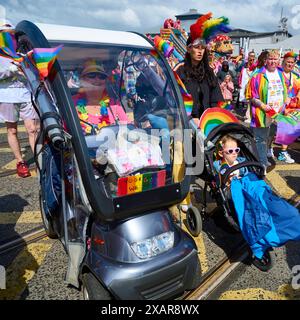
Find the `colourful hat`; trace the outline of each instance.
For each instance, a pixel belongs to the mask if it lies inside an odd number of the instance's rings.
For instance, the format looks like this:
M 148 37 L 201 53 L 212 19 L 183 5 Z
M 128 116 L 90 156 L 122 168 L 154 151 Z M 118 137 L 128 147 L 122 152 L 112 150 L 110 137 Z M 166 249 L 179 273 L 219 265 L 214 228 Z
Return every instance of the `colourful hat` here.
M 294 52 L 292 51 L 290 51 L 286 53 L 283 58 L 284 59 L 291 57 L 295 59 L 296 60 L 298 55 Z
M 98 63 L 95 59 L 89 59 L 84 63 L 84 67 L 82 73 L 81 71 L 81 76 L 83 76 L 89 73 L 101 73 L 107 75 L 102 64 Z
M 191 44 L 195 45 L 196 44 L 208 44 L 217 34 L 222 33 L 226 33 L 231 31 L 231 28 L 228 27 L 229 22 L 228 18 L 224 17 L 217 18 L 213 19 L 211 11 L 209 13 L 202 15 L 195 23 L 190 26 L 190 36 L 188 40 L 187 45 Z

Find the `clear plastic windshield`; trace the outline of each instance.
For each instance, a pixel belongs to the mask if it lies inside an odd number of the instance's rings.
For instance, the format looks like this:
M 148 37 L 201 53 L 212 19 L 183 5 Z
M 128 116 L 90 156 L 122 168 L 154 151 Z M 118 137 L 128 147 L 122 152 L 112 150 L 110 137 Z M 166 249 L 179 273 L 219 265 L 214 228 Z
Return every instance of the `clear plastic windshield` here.
M 181 131 L 182 127 L 179 109 L 172 82 L 163 61 L 151 50 L 131 48 L 123 48 L 119 46 L 87 46 L 75 44 L 65 44 L 59 56 L 59 62 L 62 67 L 67 83 L 72 95 L 73 100 L 87 145 L 94 170 L 95 178 L 104 182 L 110 196 L 122 196 L 164 186 L 178 181 L 184 178 L 172 171 L 180 171 L 183 161 L 181 154 L 183 149 L 182 144 L 174 143 L 173 133 L 175 129 Z

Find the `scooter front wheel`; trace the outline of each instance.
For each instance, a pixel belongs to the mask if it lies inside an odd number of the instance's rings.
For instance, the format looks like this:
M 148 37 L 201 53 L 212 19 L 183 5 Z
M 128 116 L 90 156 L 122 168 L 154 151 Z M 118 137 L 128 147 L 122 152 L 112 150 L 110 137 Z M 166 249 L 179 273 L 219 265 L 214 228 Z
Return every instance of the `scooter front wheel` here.
M 112 297 L 108 291 L 101 284 L 92 273 L 84 273 L 82 277 L 82 288 L 84 300 L 112 300 Z
M 190 206 L 187 211 L 186 213 L 186 217 L 187 227 L 188 231 L 195 237 L 197 237 L 200 233 L 202 230 L 202 219 L 199 211 L 196 207 L 192 206 Z

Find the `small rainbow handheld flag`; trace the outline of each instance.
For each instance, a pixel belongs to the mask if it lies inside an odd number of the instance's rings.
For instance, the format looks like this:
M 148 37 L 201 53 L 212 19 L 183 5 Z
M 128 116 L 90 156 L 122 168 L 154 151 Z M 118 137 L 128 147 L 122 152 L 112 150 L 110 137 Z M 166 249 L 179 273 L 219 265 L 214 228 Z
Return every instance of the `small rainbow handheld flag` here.
M 32 54 L 33 59 L 37 68 L 42 79 L 47 77 L 55 61 L 56 61 L 57 55 L 61 49 L 62 49 L 63 45 L 60 45 L 54 48 L 37 48 L 33 49 Z
M 233 105 L 228 101 L 220 101 L 217 103 L 217 107 L 227 110 L 231 111 L 232 109 L 233 111 Z
M 12 32 L 6 31 L 8 32 L 0 32 L 0 56 L 11 59 L 15 61 L 20 62 L 24 59 L 18 55 L 16 51 L 16 43 L 15 38 L 13 32 Z
M 288 145 L 292 144 L 300 135 L 300 111 L 296 110 L 291 112 L 287 115 L 280 114 L 280 113 L 273 116 L 277 124 L 277 129 L 275 142 L 279 144 Z
M 174 70 L 174 75 L 177 82 L 179 86 L 180 90 L 183 100 L 186 112 L 188 116 L 190 116 L 193 108 L 193 101 L 192 97 L 188 92 L 184 84 L 176 72 Z

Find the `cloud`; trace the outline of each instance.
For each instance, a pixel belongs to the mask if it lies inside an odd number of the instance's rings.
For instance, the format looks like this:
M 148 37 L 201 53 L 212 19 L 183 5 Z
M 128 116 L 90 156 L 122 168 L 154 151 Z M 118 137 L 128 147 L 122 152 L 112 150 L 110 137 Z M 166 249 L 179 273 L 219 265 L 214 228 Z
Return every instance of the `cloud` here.
M 258 31 L 273 31 L 277 30 L 281 12 L 281 6 L 284 10 L 284 15 L 288 17 L 288 23 L 289 31 L 294 34 L 299 33 L 298 23 L 291 23 L 297 19 L 297 13 L 292 12 L 293 8 L 299 3 L 299 0 L 285 0 L 284 3 L 280 0 L 267 0 L 261 1 L 245 0 L 242 2 L 239 0 L 211 0 L 207 1 L 191 0 L 172 0 L 165 2 L 158 0 L 119 0 L 115 1 L 107 0 L 74 0 L 70 1 L 64 0 L 54 0 L 50 1 L 46 0 L 0 0 L 0 4 L 6 9 L 7 18 L 16 23 L 24 19 L 30 20 L 34 22 L 39 22 L 105 28 L 119 30 L 133 30 L 145 33 L 149 31 L 159 30 L 165 19 L 169 17 L 174 19 L 176 14 L 181 14 L 188 11 L 191 7 L 197 9 L 199 13 L 213 12 L 215 16 L 227 16 L 230 20 L 232 27 Z

